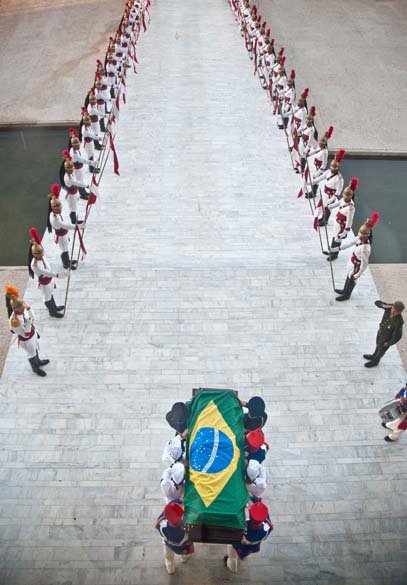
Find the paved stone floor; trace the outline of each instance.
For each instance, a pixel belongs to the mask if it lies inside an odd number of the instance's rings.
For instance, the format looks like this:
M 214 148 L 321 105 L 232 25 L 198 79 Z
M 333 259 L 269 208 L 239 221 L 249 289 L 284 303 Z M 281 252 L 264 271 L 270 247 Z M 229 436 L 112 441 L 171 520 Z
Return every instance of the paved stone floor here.
M 407 578 L 406 441 L 388 446 L 376 410 L 397 391 L 406 376 L 394 347 L 376 370 L 365 370 L 361 354 L 372 349 L 380 313 L 373 304 L 378 295 L 369 271 L 364 275 L 348 303 L 335 304 L 329 271 L 313 229 L 308 204 L 295 198 L 300 181 L 292 172 L 283 136 L 276 128 L 265 93 L 259 88 L 226 1 L 216 0 L 193 4 L 177 0 L 154 3 L 151 26 L 139 43 L 139 74 L 128 81 L 128 105 L 123 108 L 116 142 L 122 176 L 107 172 L 85 236 L 89 256 L 73 276 L 66 318 L 62 322 L 50 321 L 31 281 L 26 295 L 36 311 L 43 356 L 52 358 L 45 381 L 34 376 L 15 344 L 11 347 L 0 385 L 1 474 L 0 585 L 119 585 L 175 583 L 205 585 L 224 583 L 347 585 L 405 584 Z M 222 567 L 223 547 L 197 545 L 197 554 L 170 579 L 164 570 L 160 541 L 152 526 L 162 504 L 159 489 L 162 445 L 172 434 L 163 417 L 173 401 L 187 399 L 196 385 L 235 387 L 243 398 L 259 393 L 266 399 L 270 416 L 266 432 L 271 448 L 267 462 L 269 485 L 266 498 L 276 529 L 259 554 L 247 560 L 236 577 Z M 347 252 L 334 265 L 338 284 L 344 279 Z M 57 250 L 48 237 L 49 256 L 58 262 Z M 55 293 L 59 303 L 64 291 L 60 286 Z

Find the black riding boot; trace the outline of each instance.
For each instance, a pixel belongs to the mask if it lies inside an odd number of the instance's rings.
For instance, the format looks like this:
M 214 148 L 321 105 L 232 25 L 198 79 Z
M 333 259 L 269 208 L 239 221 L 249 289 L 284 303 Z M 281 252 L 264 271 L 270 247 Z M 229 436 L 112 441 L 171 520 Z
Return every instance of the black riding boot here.
M 32 358 L 29 358 L 29 362 L 33 372 L 37 374 L 37 375 L 41 377 L 45 377 L 46 376 L 46 372 L 42 371 L 40 367 L 37 360 L 37 358 L 36 356 Z
M 50 316 L 53 317 L 58 318 L 62 318 L 63 316 L 62 314 L 58 313 L 54 307 L 54 305 L 52 302 L 52 300 L 48 301 L 45 301 L 45 305 L 47 308 Z
M 78 224 L 78 225 L 83 223 L 83 221 L 77 219 L 77 215 L 76 212 L 70 212 L 70 217 L 72 225 L 73 224 Z
M 89 194 L 84 187 L 79 187 L 80 198 L 86 200 L 88 200 L 89 196 Z
M 66 251 L 61 254 L 61 257 L 64 268 L 67 269 L 71 268 L 72 270 L 76 270 L 77 266 L 77 261 L 75 260 L 72 261 L 72 265 L 71 267 L 71 262 L 69 257 L 69 253 Z
M 64 305 L 60 306 L 57 306 L 55 300 L 53 296 L 52 295 L 51 301 L 53 305 L 54 310 L 58 311 L 62 311 L 66 308 L 65 307 Z
M 329 256 L 326 261 L 335 261 L 339 254 L 339 250 L 336 251 L 335 249 L 340 247 L 340 243 L 335 240 L 335 238 L 332 238 L 331 245 L 331 252 L 327 251 L 323 251 L 324 254 Z
M 39 357 L 38 350 L 36 353 L 36 361 L 38 366 L 44 366 L 50 363 L 50 360 L 46 359 L 45 360 L 41 360 Z
M 342 295 L 336 298 L 337 301 L 344 301 L 349 299 L 356 284 L 355 280 L 352 278 L 347 278 L 343 291 Z
M 105 122 L 104 118 L 100 118 L 99 120 L 99 124 L 101 132 L 105 132 L 106 131 Z
M 101 147 L 98 140 L 94 140 L 94 146 L 95 150 L 96 150 L 100 151 L 101 149 Z
M 327 225 L 328 223 L 329 218 L 331 214 L 331 211 L 328 209 L 324 209 L 323 211 L 323 215 L 321 219 L 319 219 L 319 223 L 318 221 L 320 227 Z
M 336 293 L 340 294 L 340 295 L 344 294 L 345 288 L 346 290 L 348 283 L 349 279 L 347 276 L 343 289 L 334 289 Z

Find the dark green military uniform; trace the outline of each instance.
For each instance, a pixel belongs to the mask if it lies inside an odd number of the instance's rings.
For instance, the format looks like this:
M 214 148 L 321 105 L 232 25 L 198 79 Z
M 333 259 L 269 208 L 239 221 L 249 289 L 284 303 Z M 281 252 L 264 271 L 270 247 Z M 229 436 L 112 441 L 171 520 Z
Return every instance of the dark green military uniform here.
M 391 317 L 391 308 L 387 309 L 384 309 L 384 313 L 380 324 L 376 339 L 377 346 L 382 346 L 386 341 L 389 346 L 396 344 L 402 338 L 403 325 L 404 321 L 401 314 Z M 387 304 L 381 301 L 376 301 L 375 304 L 377 307 L 381 308 Z
M 391 317 L 391 308 L 385 308 L 383 307 L 388 304 L 380 300 L 375 302 L 376 306 L 385 310 L 380 324 L 376 339 L 376 348 L 374 354 L 367 356 L 363 356 L 370 361 L 366 366 L 370 367 L 378 364 L 381 359 L 389 348 L 391 346 L 395 344 L 400 340 L 402 336 L 404 321 L 400 313 Z

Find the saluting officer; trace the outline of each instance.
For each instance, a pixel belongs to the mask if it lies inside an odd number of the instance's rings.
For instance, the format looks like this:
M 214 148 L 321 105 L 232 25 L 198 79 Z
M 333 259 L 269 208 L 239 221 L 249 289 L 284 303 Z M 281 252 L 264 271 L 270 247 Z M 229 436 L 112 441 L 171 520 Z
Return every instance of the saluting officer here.
M 369 361 L 363 365 L 368 368 L 377 366 L 381 359 L 390 347 L 398 342 L 402 337 L 404 320 L 401 314 L 404 310 L 405 307 L 403 301 L 396 301 L 393 303 L 386 303 L 380 300 L 375 302 L 376 306 L 384 310 L 384 312 L 376 338 L 376 347 L 373 354 L 364 354 L 363 357 Z

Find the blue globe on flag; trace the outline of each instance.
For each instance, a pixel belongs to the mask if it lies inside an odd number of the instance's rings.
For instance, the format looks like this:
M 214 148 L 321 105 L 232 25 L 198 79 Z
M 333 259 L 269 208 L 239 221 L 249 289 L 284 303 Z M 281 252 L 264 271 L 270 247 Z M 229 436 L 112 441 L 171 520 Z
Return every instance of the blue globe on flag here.
M 234 449 L 232 441 L 224 432 L 219 429 L 210 427 L 204 427 L 198 430 L 190 447 L 190 466 L 197 472 L 213 474 L 225 470 L 230 464 L 234 454 Z

